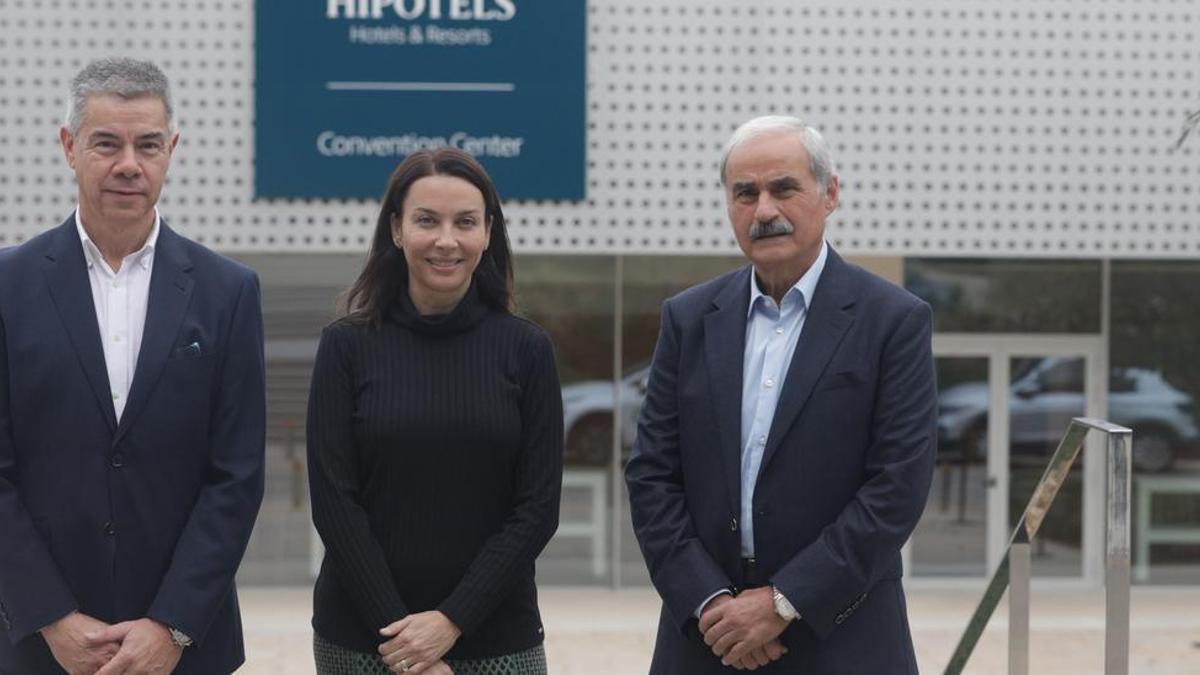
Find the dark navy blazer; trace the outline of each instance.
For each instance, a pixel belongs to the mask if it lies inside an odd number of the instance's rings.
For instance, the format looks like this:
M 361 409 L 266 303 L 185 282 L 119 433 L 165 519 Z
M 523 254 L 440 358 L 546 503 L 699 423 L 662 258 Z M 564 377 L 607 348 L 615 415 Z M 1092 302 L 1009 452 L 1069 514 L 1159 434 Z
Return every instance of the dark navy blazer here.
M 831 250 L 781 391 L 753 496 L 755 549 L 758 566 L 789 599 L 803 617 L 780 636 L 790 653 L 760 673 L 881 674 L 917 672 L 901 584 L 901 549 L 923 511 L 932 474 L 936 434 L 936 397 L 931 347 L 931 308 L 909 293 L 846 262 Z M 716 589 L 740 585 L 740 436 L 743 357 L 751 268 L 746 266 L 666 300 L 633 453 L 626 470 L 634 526 L 655 586 L 665 601 L 651 671 L 654 675 L 728 672 L 702 642 L 693 612 Z
M 0 251 L 0 672 L 24 675 L 59 672 L 38 630 L 75 609 L 111 623 L 148 616 L 191 635 L 196 645 L 186 648 L 176 673 L 230 673 L 244 661 L 244 652 L 234 576 L 250 535 L 264 491 L 265 381 L 258 279 L 251 270 L 185 239 L 162 223 L 155 251 L 144 336 L 127 404 L 117 424 L 81 240 L 73 218 L 18 247 Z

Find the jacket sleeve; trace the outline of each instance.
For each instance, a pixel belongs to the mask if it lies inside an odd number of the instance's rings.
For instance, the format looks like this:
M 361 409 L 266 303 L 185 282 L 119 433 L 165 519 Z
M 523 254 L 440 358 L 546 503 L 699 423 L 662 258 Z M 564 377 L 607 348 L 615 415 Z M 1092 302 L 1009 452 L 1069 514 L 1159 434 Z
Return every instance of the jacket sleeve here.
M 371 530 L 368 516 L 363 504 L 360 480 L 361 474 L 353 431 L 356 383 L 353 361 L 351 326 L 341 323 L 327 327 L 323 332 L 314 365 L 307 421 L 307 457 L 313 522 L 325 546 L 325 554 L 336 566 L 344 589 L 368 626 L 380 629 L 404 617 L 409 612 L 393 580 L 383 549 Z
M 522 446 L 515 473 L 514 505 L 499 531 L 487 540 L 452 593 L 438 608 L 466 635 L 471 634 L 500 604 L 521 574 L 532 571 L 535 560 L 557 529 L 562 478 L 564 440 L 562 398 L 553 349 L 549 338 L 539 331 L 525 350 L 529 359 L 520 395 Z
M 681 458 L 679 401 L 677 391 L 680 357 L 679 329 L 673 319 L 669 300 L 662 307 L 660 332 L 652 362 L 632 454 L 625 471 L 635 532 L 655 586 L 682 632 L 703 602 L 715 592 L 733 585 L 698 537 L 688 509 Z
M 837 518 L 811 544 L 803 548 L 772 577 L 772 583 L 779 588 L 818 636 L 825 639 L 855 610 L 870 588 L 879 580 L 913 530 L 925 506 L 932 475 L 936 440 L 936 391 L 931 345 L 932 324 L 930 306 L 918 301 L 912 305 L 885 341 L 880 360 L 879 383 L 873 412 L 871 442 L 865 454 L 864 483 Z
M 0 618 L 11 642 L 15 644 L 77 608 L 76 600 L 62 576 L 45 543 L 25 509 L 21 499 L 17 470 L 17 449 L 14 444 L 13 423 L 10 404 L 12 397 L 4 314 L 0 308 Z
M 210 457 L 206 481 L 175 547 L 172 562 L 149 609 L 148 616 L 182 631 L 201 645 L 215 616 L 227 599 L 255 522 L 264 492 L 265 408 L 265 374 L 259 284 L 256 275 L 246 274 L 234 303 L 218 375 L 217 393 L 210 423 Z

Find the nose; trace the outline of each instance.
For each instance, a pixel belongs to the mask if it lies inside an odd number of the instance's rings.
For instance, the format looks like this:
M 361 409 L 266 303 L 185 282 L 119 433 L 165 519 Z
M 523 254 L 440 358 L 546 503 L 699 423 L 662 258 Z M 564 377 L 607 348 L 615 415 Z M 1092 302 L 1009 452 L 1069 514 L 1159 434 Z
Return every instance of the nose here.
M 777 204 L 769 191 L 764 190 L 759 194 L 755 210 L 755 219 L 759 222 L 770 222 L 776 219 L 780 214 Z
M 456 247 L 458 243 L 454 235 L 453 223 L 447 222 L 441 225 L 438 230 L 438 235 L 435 244 L 439 249 L 451 249 Z
M 137 157 L 135 148 L 131 144 L 123 147 L 118 155 L 116 164 L 114 170 L 118 175 L 128 178 L 137 178 L 142 173 L 140 164 Z

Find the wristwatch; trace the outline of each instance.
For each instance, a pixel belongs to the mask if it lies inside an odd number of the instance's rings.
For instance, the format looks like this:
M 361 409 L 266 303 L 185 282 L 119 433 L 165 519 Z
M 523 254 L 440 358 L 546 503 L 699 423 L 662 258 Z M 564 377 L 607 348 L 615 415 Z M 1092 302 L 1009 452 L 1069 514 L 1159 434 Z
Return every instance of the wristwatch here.
M 777 614 L 786 621 L 790 622 L 800 618 L 799 614 L 791 603 L 777 587 L 772 586 L 774 607 Z
M 173 644 L 178 647 L 183 648 L 189 647 L 193 644 L 193 640 L 188 635 L 174 627 L 168 626 L 170 637 Z

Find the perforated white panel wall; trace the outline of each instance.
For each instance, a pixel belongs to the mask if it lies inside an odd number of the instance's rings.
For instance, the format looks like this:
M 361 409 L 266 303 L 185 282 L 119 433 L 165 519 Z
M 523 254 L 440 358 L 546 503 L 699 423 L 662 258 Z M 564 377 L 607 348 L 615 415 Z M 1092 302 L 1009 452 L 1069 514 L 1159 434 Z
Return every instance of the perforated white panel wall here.
M 734 252 L 716 174 L 720 145 L 737 123 L 756 114 L 779 111 L 801 114 L 824 132 L 834 146 L 844 187 L 842 207 L 831 221 L 830 236 L 843 252 L 852 254 L 1185 257 L 1200 255 L 1200 138 L 1173 152 L 1185 113 L 1200 108 L 1199 0 L 963 0 L 956 2 L 737 0 L 589 0 L 588 199 L 581 203 L 510 203 L 513 244 L 523 252 Z M 162 202 L 163 211 L 182 231 L 214 247 L 231 251 L 362 251 L 375 214 L 372 202 L 253 201 L 253 4 L 229 0 L 2 0 L 0 15 L 0 246 L 19 242 L 55 223 L 73 206 L 74 187 L 56 138 L 70 76 L 96 55 L 127 54 L 157 60 L 173 79 L 183 137 Z

